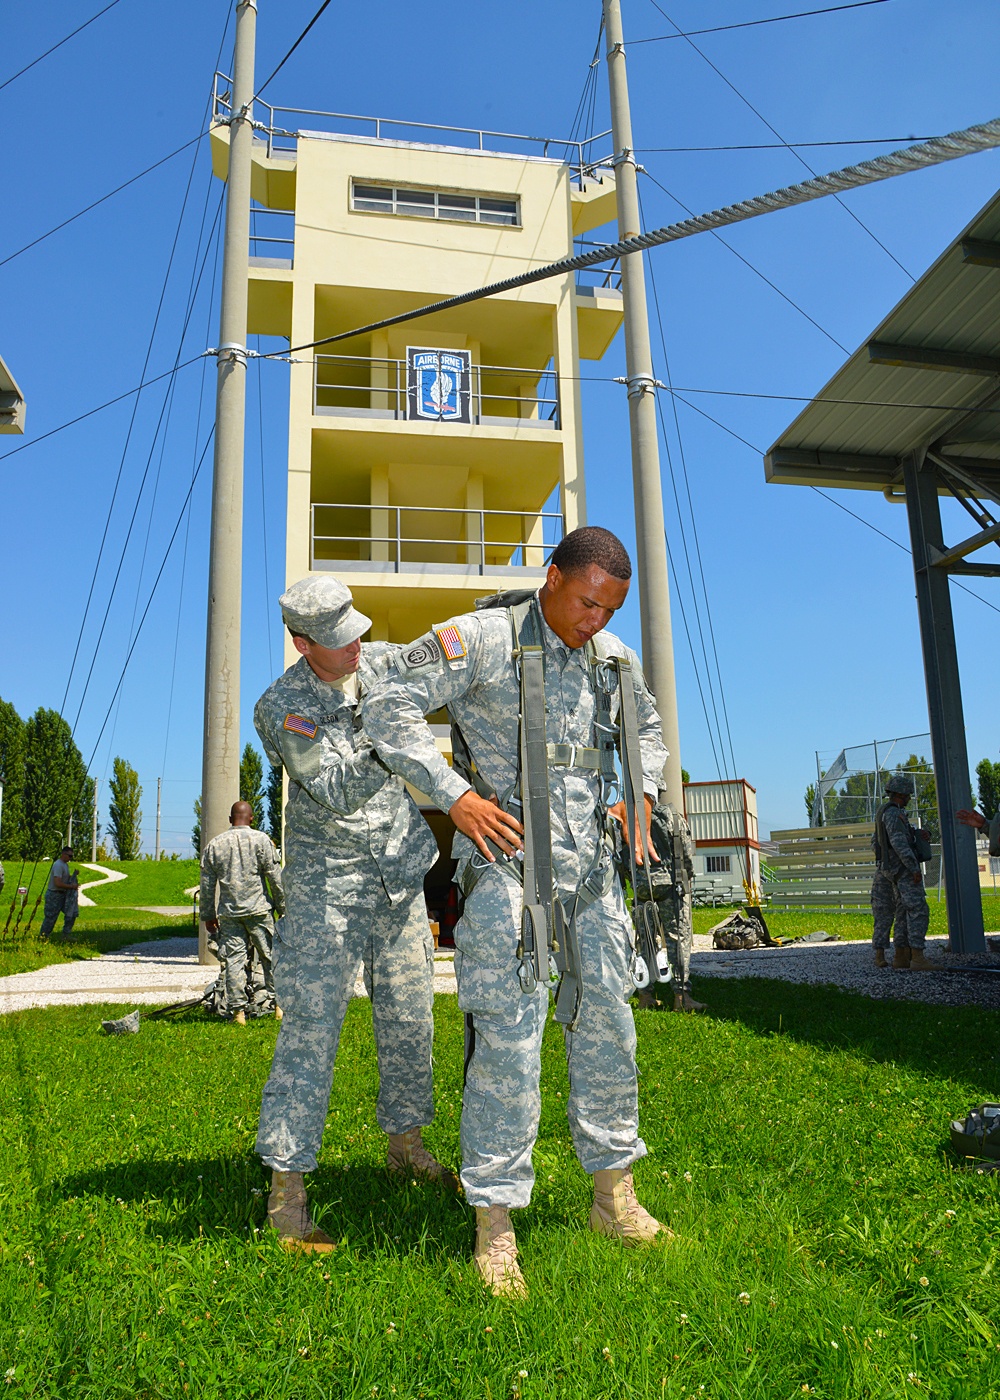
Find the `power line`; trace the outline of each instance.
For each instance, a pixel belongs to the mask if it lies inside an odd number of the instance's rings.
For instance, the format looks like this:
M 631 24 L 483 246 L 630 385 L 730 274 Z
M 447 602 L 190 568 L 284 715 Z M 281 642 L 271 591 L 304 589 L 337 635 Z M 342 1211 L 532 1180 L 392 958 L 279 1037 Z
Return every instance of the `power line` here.
M 771 150 L 789 150 L 883 144 L 895 145 L 903 142 L 927 140 L 931 137 L 911 134 L 894 138 L 863 138 L 816 141 L 735 144 L 703 146 L 679 146 L 664 148 L 635 148 L 636 155 L 667 153 L 703 153 Z
M 801 12 L 797 12 L 691 31 L 628 40 L 627 46 L 672 40 L 772 24 L 784 21 L 845 11 L 889 2 L 887 0 L 853 0 L 853 3 L 842 4 Z
M 58 232 L 169 161 L 204 138 L 208 133 L 204 131 L 114 189 L 12 253 L 0 260 L 0 267 L 4 266 Z
M 816 172 L 798 152 L 789 146 L 780 133 L 704 52 L 693 41 L 688 35 L 681 34 L 680 28 L 656 0 L 649 1 L 678 32 L 678 37 L 684 37 L 689 45 L 731 90 L 758 118 L 793 155 L 812 176 L 816 177 Z M 874 241 L 911 281 L 915 281 L 914 277 L 858 215 L 835 194 L 834 198 L 855 222 Z
M 1 462 L 103 411 L 108 408 L 129 398 L 146 388 L 176 374 L 204 357 L 200 353 L 162 373 L 117 396 L 39 436 L 28 441 L 0 456 Z
M 807 312 L 716 231 L 711 229 L 713 237 L 800 314 L 845 354 L 850 354 L 849 350 L 821 325 Z M 648 170 L 643 170 L 645 176 L 690 216 L 693 216 L 693 211 L 651 174 Z
M 118 4 L 120 0 L 110 0 L 110 3 L 33 60 L 0 84 L 1 91 L 40 63 L 50 55 L 56 51 Z
M 254 97 L 249 105 L 252 109 L 252 103 L 270 83 L 292 55 L 328 7 L 332 0 L 323 0 L 323 3 L 269 76 L 257 89 Z

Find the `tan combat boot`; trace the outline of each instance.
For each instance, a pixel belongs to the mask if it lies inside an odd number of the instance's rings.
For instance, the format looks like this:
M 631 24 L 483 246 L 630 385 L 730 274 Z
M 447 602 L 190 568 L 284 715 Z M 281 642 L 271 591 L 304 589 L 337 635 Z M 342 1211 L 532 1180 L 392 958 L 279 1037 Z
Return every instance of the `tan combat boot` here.
M 894 953 L 892 967 L 897 970 L 906 970 L 910 968 L 911 964 L 911 951 L 909 947 L 896 946 Z
M 246 1026 L 246 1017 L 244 1009 L 241 1009 L 234 1013 L 231 1019 L 231 1024 L 242 1026 Z
M 593 1175 L 595 1194 L 589 1222 L 591 1230 L 631 1245 L 648 1244 L 658 1237 L 667 1240 L 674 1238 L 673 1232 L 652 1217 L 638 1202 L 634 1188 L 632 1170 L 620 1170 L 597 1171 Z
M 644 988 L 637 991 L 634 998 L 635 1006 L 640 1009 L 656 1011 L 662 1009 L 662 1004 L 656 997 L 652 990 L 648 988 Z
M 917 970 L 921 971 L 930 970 L 936 970 L 937 964 L 926 958 L 924 951 L 921 947 L 920 949 L 911 949 L 909 966 L 911 970 Z
M 508 1207 L 501 1205 L 476 1208 L 476 1239 L 473 1263 L 480 1278 L 495 1296 L 512 1299 L 527 1297 L 527 1288 L 517 1261 L 518 1253 Z
M 335 1242 L 311 1220 L 302 1173 L 273 1172 L 271 1190 L 268 1202 L 268 1223 L 277 1232 L 280 1245 L 288 1251 L 311 1253 L 331 1253 L 336 1247 Z
M 683 992 L 675 993 L 674 997 L 673 1008 L 674 1012 L 681 1012 L 692 1013 L 702 1011 L 706 1009 L 706 1004 L 698 1002 L 692 997 L 690 992 Z
M 274 1011 L 275 1019 L 280 1023 L 283 1018 L 283 1011 L 280 1006 L 276 1005 Z
M 875 949 L 874 964 L 876 968 L 886 968 L 888 965 L 885 954 L 885 949 L 880 947 Z
M 439 1183 L 449 1191 L 457 1192 L 461 1189 L 458 1177 L 441 1163 L 427 1150 L 422 1141 L 420 1126 L 411 1128 L 402 1134 L 390 1134 L 386 1164 L 387 1170 L 395 1174 Z

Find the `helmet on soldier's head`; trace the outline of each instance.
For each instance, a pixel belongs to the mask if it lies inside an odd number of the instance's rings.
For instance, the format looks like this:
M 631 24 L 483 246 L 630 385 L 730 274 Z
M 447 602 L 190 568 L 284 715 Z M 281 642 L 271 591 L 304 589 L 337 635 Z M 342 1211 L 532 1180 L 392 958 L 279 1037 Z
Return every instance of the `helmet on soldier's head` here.
M 914 795 L 914 781 L 910 775 L 897 773 L 889 777 L 884 784 L 884 791 L 888 794 L 898 794 L 910 796 Z

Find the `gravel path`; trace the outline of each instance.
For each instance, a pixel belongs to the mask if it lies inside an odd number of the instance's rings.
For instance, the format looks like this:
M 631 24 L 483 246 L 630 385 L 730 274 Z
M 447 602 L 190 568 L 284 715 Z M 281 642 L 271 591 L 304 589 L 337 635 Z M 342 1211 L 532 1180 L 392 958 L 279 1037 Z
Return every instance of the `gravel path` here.
M 135 943 L 101 957 L 51 965 L 42 969 L 0 978 L 0 1014 L 44 1006 L 101 1003 L 156 1005 L 199 998 L 215 979 L 217 969 L 197 963 L 197 938 L 180 937 Z M 435 955 L 434 991 L 443 993 L 456 992 L 452 951 L 441 949 Z M 354 995 L 365 996 L 364 984 L 359 972 Z
M 873 999 L 900 999 L 942 1005 L 974 1005 L 1000 1009 L 1000 937 L 988 936 L 988 954 L 978 957 L 948 953 L 945 938 L 928 938 L 926 950 L 928 958 L 941 964 L 941 971 L 929 972 L 896 971 L 874 968 L 872 947 L 867 941 L 838 942 L 732 952 L 713 951 L 710 935 L 696 936 L 691 962 L 691 973 L 700 977 L 738 978 L 757 977 L 818 985 L 831 984 Z M 959 964 L 996 968 L 996 973 L 962 975 L 959 971 L 946 970 Z

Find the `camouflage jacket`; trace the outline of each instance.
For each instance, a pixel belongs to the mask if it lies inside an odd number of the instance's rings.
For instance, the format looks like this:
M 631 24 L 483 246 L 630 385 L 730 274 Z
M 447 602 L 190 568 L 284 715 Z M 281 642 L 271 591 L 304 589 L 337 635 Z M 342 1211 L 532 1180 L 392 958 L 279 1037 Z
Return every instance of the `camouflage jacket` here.
M 284 895 L 277 852 L 269 836 L 262 831 L 243 826 L 230 828 L 212 839 L 201 854 L 200 911 L 202 919 L 209 921 L 219 918 L 241 918 L 268 912 L 272 907 L 279 916 L 284 912 Z M 268 899 L 267 886 L 272 894 Z
M 399 652 L 393 667 L 368 696 L 363 707 L 365 727 L 384 762 L 427 795 L 445 812 L 471 787 L 465 778 L 449 767 L 423 717 L 445 706 L 461 731 L 481 776 L 505 802 L 517 780 L 520 692 L 513 659 L 509 610 L 501 607 L 458 616 Z M 579 768 L 549 767 L 549 782 L 554 872 L 559 889 L 574 890 L 593 868 L 603 836 L 600 819 L 600 784 L 596 772 Z M 543 622 L 547 739 L 552 743 L 594 746 L 595 705 L 586 648 L 570 649 Z M 634 653 L 610 633 L 598 634 L 601 655 L 631 657 L 646 791 L 656 796 L 666 756 L 655 706 Z M 463 862 L 472 854 L 472 843 L 460 835 L 453 853 Z M 613 695 L 613 714 L 618 710 L 618 694 Z
M 915 832 L 904 810 L 894 803 L 887 801 L 878 809 L 875 820 L 876 830 L 873 839 L 878 868 L 891 875 L 904 870 L 911 873 L 917 873 L 922 869 L 915 853 Z
M 270 686 L 255 706 L 254 723 L 270 762 L 283 765 L 289 779 L 284 848 L 287 873 L 301 882 L 318 882 L 343 905 L 368 904 L 378 890 L 394 904 L 413 897 L 438 854 L 436 841 L 400 778 L 395 776 L 378 760 L 360 720 L 359 700 L 389 667 L 397 649 L 386 643 L 365 643 L 356 686 L 322 682 L 302 657 Z
M 650 826 L 654 851 L 660 858 L 660 864 L 651 862 L 650 871 L 653 899 L 672 897 L 683 898 L 691 893 L 694 875 L 695 845 L 686 819 L 669 803 L 657 803 L 653 810 Z M 631 882 L 631 872 L 625 834 L 619 824 L 615 822 L 615 859 L 621 879 Z M 639 901 L 650 898 L 650 883 L 642 869 L 637 868 Z

